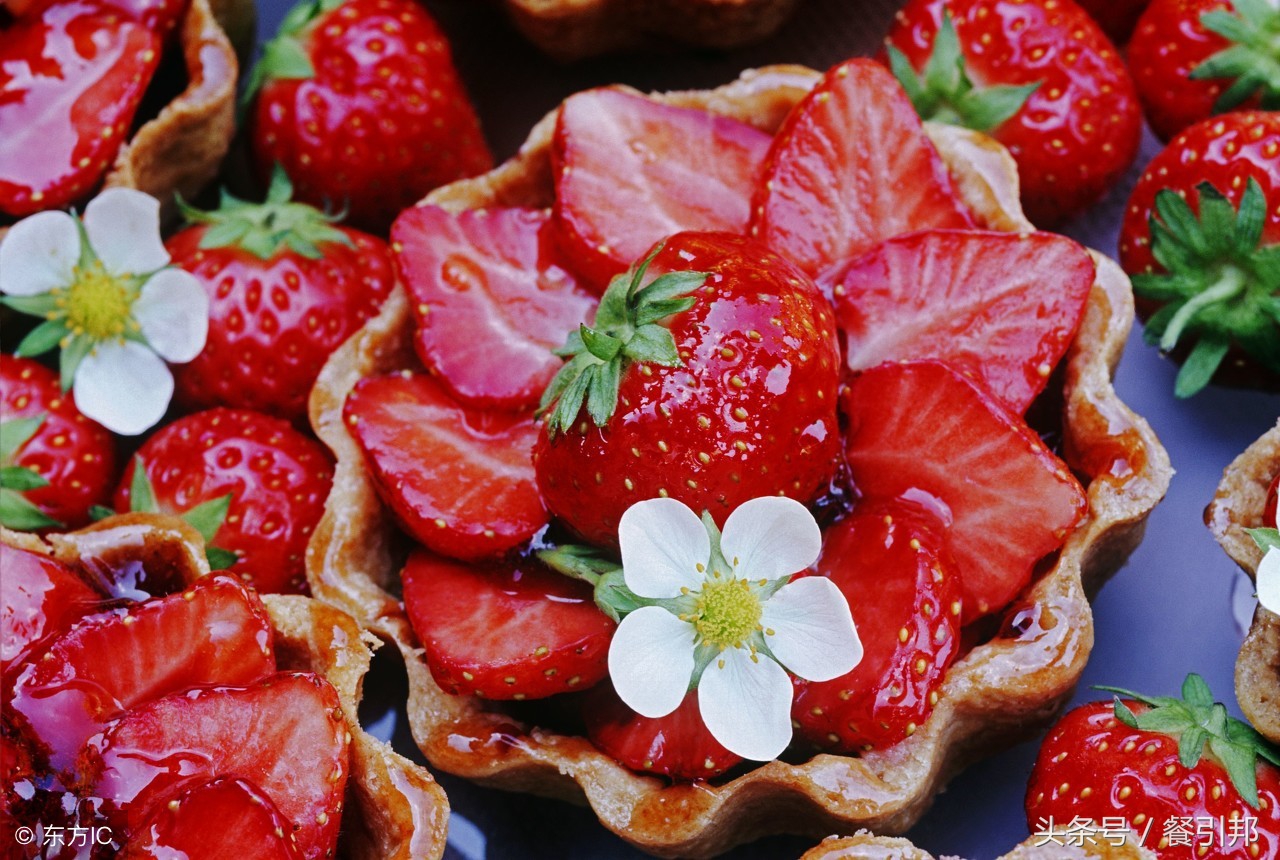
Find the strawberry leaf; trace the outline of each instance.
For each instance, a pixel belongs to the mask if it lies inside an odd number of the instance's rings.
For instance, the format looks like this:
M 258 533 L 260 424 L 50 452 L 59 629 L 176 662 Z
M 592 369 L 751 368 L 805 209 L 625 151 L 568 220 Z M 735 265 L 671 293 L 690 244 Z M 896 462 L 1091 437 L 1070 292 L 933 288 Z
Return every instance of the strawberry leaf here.
M 202 536 L 206 544 L 211 544 L 218 530 L 225 520 L 233 495 L 229 493 L 221 497 L 205 502 L 190 509 L 182 515 L 182 519 L 195 528 Z
M 218 571 L 230 569 L 237 562 L 239 557 L 235 552 L 212 546 L 206 546 L 206 557 L 209 563 L 211 571 Z
M 29 501 L 12 489 L 0 489 L 0 525 L 18 531 L 32 531 L 40 529 L 62 527 L 63 523 L 47 516 Z
M 140 457 L 136 459 L 130 485 L 130 511 L 137 512 L 155 513 L 159 512 L 152 484 L 147 474 L 142 461 Z
M 1280 530 L 1272 528 L 1255 528 L 1247 531 L 1256 544 L 1264 553 L 1272 549 L 1280 549 Z
M 5 466 L 0 468 L 0 487 L 14 490 L 18 492 L 37 489 L 50 485 L 48 480 L 32 469 L 18 466 Z
M 44 414 L 24 418 L 0 422 L 0 462 L 8 464 L 15 455 L 35 434 L 46 418 Z

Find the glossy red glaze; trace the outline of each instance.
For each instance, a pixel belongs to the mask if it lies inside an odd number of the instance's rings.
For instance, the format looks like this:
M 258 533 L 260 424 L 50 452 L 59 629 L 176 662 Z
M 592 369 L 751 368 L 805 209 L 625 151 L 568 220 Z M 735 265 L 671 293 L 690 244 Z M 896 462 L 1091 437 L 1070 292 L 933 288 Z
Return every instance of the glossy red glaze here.
M 0 543 L 0 567 L 4 568 L 0 580 L 0 675 L 3 679 L 3 695 L 7 711 L 8 701 L 12 693 L 13 674 L 25 660 L 36 654 L 55 637 L 66 631 L 75 620 L 91 611 L 106 598 L 91 586 L 73 569 L 49 557 Z
M 301 858 L 290 822 L 282 816 L 272 800 L 249 781 L 236 778 L 220 778 L 185 789 L 165 804 L 155 804 L 151 817 L 137 825 L 122 850 L 121 860 L 196 858 L 203 860 L 297 860 Z
M 1262 517 L 1262 521 L 1264 526 L 1272 528 L 1277 528 L 1277 510 L 1278 504 L 1277 499 L 1280 492 L 1280 474 L 1278 474 L 1272 480 L 1267 494 Z

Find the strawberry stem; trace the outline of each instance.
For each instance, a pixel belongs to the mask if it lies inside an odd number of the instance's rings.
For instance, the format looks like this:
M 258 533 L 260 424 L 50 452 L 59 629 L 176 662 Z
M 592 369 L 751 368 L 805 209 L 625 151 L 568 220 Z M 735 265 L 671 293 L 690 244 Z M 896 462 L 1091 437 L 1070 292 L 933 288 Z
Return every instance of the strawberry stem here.
M 1186 326 L 1199 310 L 1219 302 L 1229 301 L 1242 293 L 1247 283 L 1247 275 L 1234 265 L 1228 265 L 1223 268 L 1222 275 L 1215 284 L 1192 298 L 1180 307 L 1168 323 L 1160 340 L 1160 348 L 1165 351 L 1172 350 L 1177 344 Z

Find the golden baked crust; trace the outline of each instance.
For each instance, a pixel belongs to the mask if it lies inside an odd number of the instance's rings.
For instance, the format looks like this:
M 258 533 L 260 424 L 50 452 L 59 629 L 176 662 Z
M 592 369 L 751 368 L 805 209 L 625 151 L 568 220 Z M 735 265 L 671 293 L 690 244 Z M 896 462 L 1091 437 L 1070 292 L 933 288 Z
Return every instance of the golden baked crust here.
M 1270 481 L 1280 470 L 1280 426 L 1280 421 L 1226 467 L 1214 498 L 1205 510 L 1205 522 L 1228 555 L 1253 578 L 1263 554 L 1245 530 L 1262 526 L 1263 510 Z M 1268 739 L 1280 744 L 1280 617 L 1259 606 L 1237 659 L 1235 677 L 1237 699 L 1246 717 Z
M 1125 841 L 1119 845 L 1100 837 L 1080 845 L 1049 841 L 1041 837 L 1031 837 L 997 860 L 1155 860 L 1155 854 L 1138 845 L 1135 837 L 1126 833 Z M 864 832 L 845 838 L 831 837 L 804 854 L 799 860 L 935 860 L 934 856 L 916 847 L 909 840 L 877 836 Z M 959 860 L 945 855 L 941 860 Z
M 427 772 L 360 728 L 358 717 L 362 681 L 369 668 L 373 647 L 381 644 L 348 615 L 331 606 L 303 596 L 264 595 L 263 599 L 275 630 L 274 646 L 277 663 L 282 670 L 303 670 L 323 675 L 336 689 L 351 733 L 350 766 L 339 855 L 350 860 L 417 860 L 443 856 L 449 807 L 443 791 Z M 44 540 L 33 535 L 0 529 L 0 543 L 48 554 L 74 566 L 102 564 L 111 567 L 130 561 L 140 561 L 147 569 L 172 571 L 185 583 L 209 573 L 200 536 L 191 526 L 174 517 L 136 513 L 113 517 L 78 532 L 48 535 Z
M 781 26 L 795 8 L 799 0 L 503 0 L 507 12 L 520 32 L 544 53 L 563 62 L 610 53 L 682 45 L 724 49 L 740 47 L 765 39 Z
M 1116 398 L 1110 378 L 1134 318 L 1130 285 L 1117 265 L 1097 255 L 1098 275 L 1081 328 L 1064 361 L 1064 456 L 1087 484 L 1090 514 L 1063 547 L 1055 565 L 1018 599 L 1026 625 L 974 648 L 948 671 L 934 714 L 911 738 L 889 749 L 857 758 L 822 754 L 800 764 L 772 761 L 724 784 L 668 785 L 665 780 L 631 773 L 581 738 L 560 736 L 487 709 L 476 699 L 446 695 L 433 683 L 397 598 L 392 596 L 400 563 L 395 529 L 370 483 L 360 450 L 341 423 L 345 396 L 361 376 L 420 366 L 411 349 L 412 323 L 405 291 L 397 287 L 380 313 L 334 354 L 320 375 L 310 403 L 312 424 L 337 457 L 334 489 L 308 550 L 308 575 L 315 596 L 340 606 L 401 647 L 410 678 L 409 716 L 415 738 L 433 766 L 487 785 L 588 802 L 606 828 L 659 856 L 706 857 L 769 833 L 800 833 L 815 837 L 862 828 L 900 834 L 920 817 L 947 779 L 972 760 L 1024 738 L 1046 724 L 1070 695 L 1092 646 L 1093 630 L 1087 595 L 1119 567 L 1140 539 L 1145 517 L 1164 494 L 1171 473 L 1166 454 L 1147 424 Z M 961 183 L 968 203 L 987 225 L 1002 229 L 1031 229 L 1017 206 L 1016 174 L 1008 154 L 983 136 L 950 127 L 928 129 Z M 541 120 L 516 156 L 486 175 L 435 190 L 425 201 L 453 209 L 498 205 L 548 206 L 554 194 L 548 152 L 555 114 Z M 662 94 L 660 100 L 736 117 L 771 133 L 819 76 L 812 70 L 790 65 L 750 71 L 718 90 Z

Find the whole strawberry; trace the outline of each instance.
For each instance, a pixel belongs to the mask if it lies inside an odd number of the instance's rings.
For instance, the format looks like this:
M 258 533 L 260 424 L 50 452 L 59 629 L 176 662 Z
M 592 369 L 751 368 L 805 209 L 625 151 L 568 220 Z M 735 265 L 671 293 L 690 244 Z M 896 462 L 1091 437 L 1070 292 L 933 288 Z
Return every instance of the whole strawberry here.
M 114 439 L 111 433 L 79 412 L 70 393 L 64 393 L 57 373 L 32 360 L 0 353 L 0 524 L 8 528 L 26 530 L 81 527 L 89 521 L 91 507 L 106 502 L 115 481 L 117 459 Z
M 1072 0 L 909 0 L 898 14 L 885 42 L 889 63 L 923 118 L 953 123 L 987 132 L 1007 147 L 1019 166 L 1023 206 L 1029 218 L 1039 226 L 1049 226 L 1083 210 L 1106 193 L 1136 158 L 1142 118 L 1132 82 L 1117 51 L 1093 21 Z
M 1184 684 L 1181 698 L 1148 697 L 1115 689 L 1127 701 L 1097 702 L 1080 706 L 1062 718 L 1043 743 L 1027 789 L 1026 816 L 1033 831 L 1061 831 L 1077 819 L 1091 819 L 1100 829 L 1121 821 L 1163 860 L 1188 860 L 1275 857 L 1280 850 L 1280 774 L 1278 753 L 1248 725 L 1229 717 L 1198 675 L 1190 675 Z
M 253 205 L 224 193 L 220 209 L 210 213 L 183 207 L 191 226 L 174 235 L 166 244 L 175 264 L 195 275 L 210 296 L 210 321 L 205 349 L 191 362 L 174 368 L 177 399 L 189 411 L 218 406 L 253 409 L 305 425 L 309 392 L 327 356 L 376 312 L 396 281 L 393 265 L 386 243 L 370 234 L 332 224 L 332 219 L 310 205 L 291 201 L 291 185 L 282 171 L 277 170 L 265 203 Z
M 1280 107 L 1280 52 L 1276 41 L 1280 34 L 1280 12 L 1265 0 L 1154 0 L 1140 19 L 1128 49 L 1128 61 L 1147 119 L 1158 136 L 1165 141 L 1188 126 L 1214 114 L 1248 106 L 1273 110 Z
M 751 240 L 729 234 L 689 232 L 670 237 L 629 276 L 618 276 L 603 296 L 593 325 L 572 333 L 562 353 L 569 360 L 544 394 L 545 419 L 533 453 L 538 486 L 549 511 L 590 542 L 616 546 L 618 518 L 635 501 L 663 496 L 673 497 L 721 522 L 739 504 L 754 497 L 781 494 L 807 502 L 826 488 L 832 477 L 839 444 L 835 402 L 839 373 L 839 356 L 831 308 L 812 281 L 788 261 Z M 647 271 L 660 276 L 646 282 Z
M 1275 309 L 1280 289 L 1280 268 L 1276 264 L 1280 243 L 1280 113 L 1258 111 L 1233 113 L 1205 120 L 1179 133 L 1150 164 L 1134 188 L 1120 232 L 1120 258 L 1124 269 L 1131 274 L 1141 313 L 1147 318 L 1146 339 L 1183 361 L 1175 389 L 1180 397 L 1192 396 L 1211 380 L 1225 384 L 1272 388 L 1280 387 L 1280 320 Z
M 300 200 L 346 208 L 350 223 L 384 235 L 394 217 L 434 187 L 486 171 L 493 165 L 476 116 L 459 80 L 445 36 L 422 6 L 412 0 L 305 0 L 290 11 L 251 76 L 247 97 L 257 96 L 251 111 L 250 149 L 259 174 L 264 180 L 278 163 L 295 182 Z
M 187 514 L 199 505 L 213 524 L 199 527 L 210 543 L 235 556 L 227 570 L 262 592 L 297 592 L 305 590 L 304 554 L 310 535 L 320 518 L 332 482 L 333 462 L 324 448 L 283 421 L 253 411 L 219 408 L 189 415 L 162 428 L 143 444 L 127 467 L 114 499 L 117 511 L 152 510 L 172 514 Z M 136 474 L 140 463 L 145 477 Z

